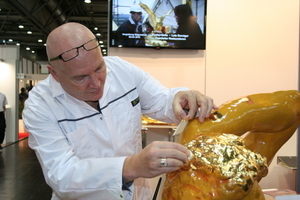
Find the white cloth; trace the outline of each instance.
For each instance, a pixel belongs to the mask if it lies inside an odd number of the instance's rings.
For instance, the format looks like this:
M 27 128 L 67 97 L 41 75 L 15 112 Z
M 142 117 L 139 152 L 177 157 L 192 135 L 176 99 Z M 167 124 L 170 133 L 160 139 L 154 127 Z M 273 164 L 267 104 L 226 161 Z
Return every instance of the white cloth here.
M 0 112 L 3 112 L 4 110 L 4 108 L 8 103 L 6 96 L 2 93 L 0 93 Z
M 53 189 L 53 199 L 77 199 L 92 200 L 96 199 L 107 200 L 123 199 L 148 200 L 152 198 L 149 186 L 145 183 L 145 179 L 135 180 L 130 192 L 122 191 L 122 170 L 124 161 L 127 156 L 133 155 L 141 150 L 141 113 L 147 114 L 151 117 L 171 123 L 179 123 L 172 110 L 172 99 L 177 92 L 187 88 L 168 89 L 139 68 L 117 57 L 104 57 L 107 68 L 107 76 L 103 96 L 100 100 L 101 113 L 87 104 L 72 97 L 63 90 L 59 83 L 55 81 L 51 75 L 46 79 L 38 84 L 30 91 L 29 96 L 25 103 L 25 108 L 23 112 L 23 118 L 26 128 L 30 134 L 29 139 L 29 145 L 35 151 L 43 170 L 46 181 Z

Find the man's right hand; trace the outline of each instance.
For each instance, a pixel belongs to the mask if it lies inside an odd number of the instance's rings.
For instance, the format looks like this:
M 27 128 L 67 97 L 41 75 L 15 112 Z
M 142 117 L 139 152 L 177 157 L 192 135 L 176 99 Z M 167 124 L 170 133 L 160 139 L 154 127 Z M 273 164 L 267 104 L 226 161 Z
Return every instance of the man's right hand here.
M 126 158 L 124 163 L 123 170 L 123 177 L 125 180 L 125 182 L 130 182 L 137 178 L 141 177 L 146 178 L 152 178 L 165 173 L 171 172 L 177 170 L 181 167 L 188 162 L 188 158 L 190 153 L 186 147 L 178 143 L 162 141 L 155 141 L 147 146 L 141 151 L 137 154 Z M 161 166 L 162 159 L 166 159 L 167 166 Z

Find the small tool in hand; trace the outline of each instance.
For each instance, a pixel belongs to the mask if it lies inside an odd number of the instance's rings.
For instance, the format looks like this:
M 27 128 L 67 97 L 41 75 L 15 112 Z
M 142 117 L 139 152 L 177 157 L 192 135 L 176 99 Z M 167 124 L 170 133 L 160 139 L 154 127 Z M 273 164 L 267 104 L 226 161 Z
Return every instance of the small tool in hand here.
M 189 121 L 187 117 L 184 119 L 182 119 L 178 126 L 176 130 L 173 134 L 173 136 L 175 136 L 181 134 L 185 129 Z M 214 113 L 213 112 L 209 118 L 212 120 L 216 120 L 222 118 L 223 116 L 220 112 L 216 111 Z M 188 113 L 188 110 L 183 110 L 187 113 Z

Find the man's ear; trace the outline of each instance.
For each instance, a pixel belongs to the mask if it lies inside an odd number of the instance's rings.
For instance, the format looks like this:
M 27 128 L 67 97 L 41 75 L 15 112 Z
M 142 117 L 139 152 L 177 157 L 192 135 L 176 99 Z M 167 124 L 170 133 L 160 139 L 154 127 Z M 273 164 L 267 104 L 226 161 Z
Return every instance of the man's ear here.
M 59 79 L 56 71 L 53 66 L 49 65 L 47 67 L 50 73 L 57 82 L 59 82 Z

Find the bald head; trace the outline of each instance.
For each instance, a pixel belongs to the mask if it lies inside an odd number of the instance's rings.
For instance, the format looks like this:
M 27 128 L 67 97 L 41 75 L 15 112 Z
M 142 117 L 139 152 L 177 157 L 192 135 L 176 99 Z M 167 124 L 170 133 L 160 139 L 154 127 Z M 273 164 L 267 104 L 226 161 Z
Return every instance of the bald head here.
M 91 31 L 88 28 L 81 24 L 72 22 L 71 23 L 67 23 L 60 26 L 53 30 L 48 36 L 46 44 L 46 48 L 48 59 L 55 57 L 64 52 L 75 47 L 79 46 L 95 37 Z
M 106 78 L 106 65 L 99 46 L 98 40 L 95 40 L 94 34 L 86 27 L 77 23 L 67 23 L 53 30 L 49 35 L 47 39 L 47 54 L 49 60 L 53 59 L 47 67 L 52 76 L 62 87 L 67 93 L 77 99 L 88 102 L 93 102 L 97 101 L 102 97 Z M 65 61 L 57 57 L 63 53 L 65 56 L 71 55 L 69 60 Z M 76 48 L 70 52 L 69 50 Z M 68 54 L 64 52 L 69 51 Z

